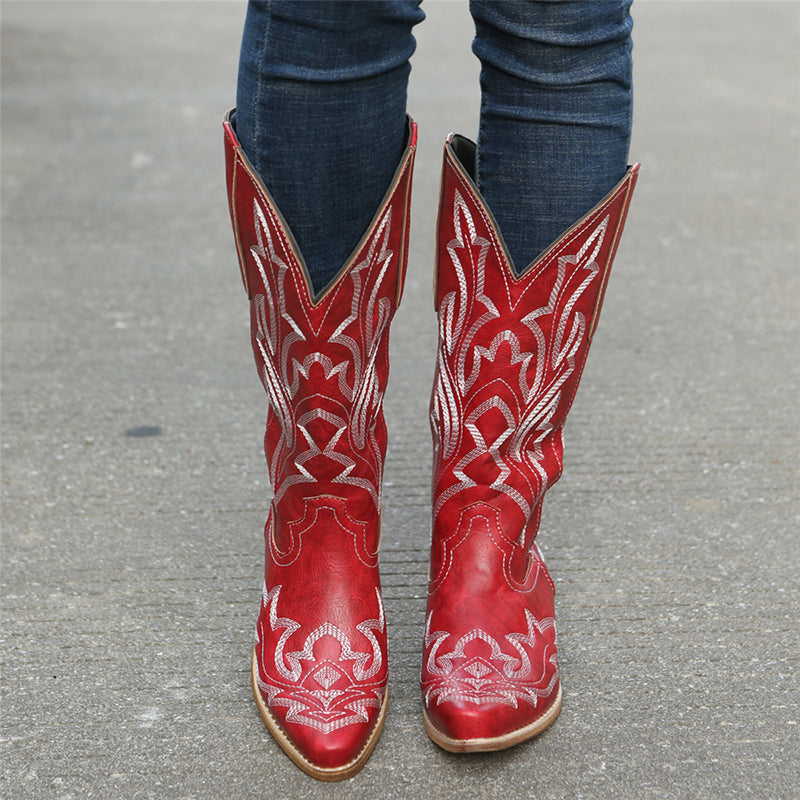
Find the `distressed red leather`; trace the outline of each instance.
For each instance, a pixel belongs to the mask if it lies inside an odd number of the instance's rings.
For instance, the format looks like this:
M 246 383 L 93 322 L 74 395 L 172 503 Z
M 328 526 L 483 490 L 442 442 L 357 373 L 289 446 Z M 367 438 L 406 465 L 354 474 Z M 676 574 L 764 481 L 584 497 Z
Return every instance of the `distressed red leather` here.
M 387 439 L 381 404 L 388 377 L 388 340 L 390 323 L 400 300 L 406 264 L 412 168 L 416 144 L 416 126 L 410 122 L 408 144 L 390 187 L 365 236 L 334 282 L 318 297 L 313 296 L 302 260 L 277 208 L 240 149 L 230 114 L 224 124 L 230 209 L 245 288 L 250 299 L 252 343 L 258 371 L 269 399 L 265 445 L 273 496 L 265 531 L 266 551 L 265 579 L 253 659 L 254 694 L 263 718 L 282 747 L 303 770 L 322 780 L 344 779 L 361 768 L 376 741 L 386 708 L 387 657 L 385 624 L 378 567 L 382 475 Z
M 448 750 L 499 750 L 537 734 L 554 720 L 561 705 L 554 609 L 554 586 L 536 542 L 544 493 L 562 473 L 562 429 L 576 391 L 598 317 L 607 280 L 638 173 L 638 164 L 630 169 L 616 188 L 518 277 L 514 274 L 499 230 L 459 155 L 471 165 L 475 145 L 460 137 L 451 137 L 445 146 L 439 223 L 436 300 L 439 322 L 439 351 L 431 409 L 434 455 L 431 567 L 421 680 L 426 726 L 432 739 Z

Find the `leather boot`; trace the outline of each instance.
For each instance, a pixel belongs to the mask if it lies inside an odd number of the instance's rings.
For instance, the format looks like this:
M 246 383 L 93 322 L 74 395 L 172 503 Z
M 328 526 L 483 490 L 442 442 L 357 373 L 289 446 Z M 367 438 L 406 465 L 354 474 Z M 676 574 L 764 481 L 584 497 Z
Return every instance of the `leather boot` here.
M 412 168 L 416 144 L 416 125 L 409 121 L 407 145 L 392 182 L 367 232 L 336 278 L 317 297 L 312 290 L 304 262 L 278 209 L 238 144 L 232 111 L 224 121 L 229 203 L 242 274 L 251 309 L 251 337 L 258 371 L 269 398 L 265 447 L 273 494 L 265 532 L 265 581 L 252 658 L 252 685 L 257 706 L 268 728 L 289 757 L 306 773 L 324 781 L 348 778 L 364 765 L 379 737 L 387 706 L 387 655 L 385 623 L 378 568 L 382 475 L 387 439 L 381 404 L 388 377 L 388 340 L 390 323 L 400 300 L 406 264 Z
M 473 182 L 474 143 L 452 135 L 445 145 L 439 218 L 436 301 L 439 323 L 438 361 L 431 407 L 434 454 L 431 563 L 421 682 L 426 730 L 434 742 L 452 752 L 500 750 L 530 738 L 548 727 L 560 712 L 561 698 L 554 614 L 554 586 L 535 541 L 544 494 L 562 472 L 562 428 L 575 394 L 597 321 L 607 280 L 639 169 L 636 164 L 606 198 L 567 231 L 518 277 L 514 272 L 498 226 Z

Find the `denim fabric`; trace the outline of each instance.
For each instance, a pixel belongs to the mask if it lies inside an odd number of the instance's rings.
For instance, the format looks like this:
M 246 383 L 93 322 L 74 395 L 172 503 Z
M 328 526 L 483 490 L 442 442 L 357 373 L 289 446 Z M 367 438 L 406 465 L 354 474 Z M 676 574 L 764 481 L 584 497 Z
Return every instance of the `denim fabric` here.
M 406 93 L 410 57 L 416 47 L 411 28 L 425 17 L 417 0 L 250 1 L 242 43 L 237 99 L 237 130 L 242 146 L 267 186 L 296 238 L 317 292 L 336 274 L 366 229 L 391 180 L 404 146 Z M 479 188 L 496 217 L 514 263 L 524 267 L 558 235 L 603 197 L 625 173 L 631 120 L 631 38 L 630 0 L 602 0 L 598 2 L 539 2 L 471 0 L 470 7 L 477 28 L 472 50 L 480 58 L 482 98 L 476 176 Z
M 250 0 L 241 49 L 237 96 L 236 128 L 241 145 L 267 187 L 292 232 L 305 261 L 316 293 L 334 277 L 363 235 L 390 184 L 405 145 L 406 125 L 405 109 L 410 57 L 416 46 L 410 28 L 425 17 L 416 0 L 364 0 L 357 2 L 322 2 L 275 0 L 260 2 Z
M 481 61 L 481 109 L 476 168 L 477 185 L 497 220 L 513 262 L 521 270 L 597 202 L 622 178 L 626 170 L 631 126 L 632 98 L 630 0 L 589 2 L 504 2 L 471 0 L 470 6 L 477 30 L 472 49 Z

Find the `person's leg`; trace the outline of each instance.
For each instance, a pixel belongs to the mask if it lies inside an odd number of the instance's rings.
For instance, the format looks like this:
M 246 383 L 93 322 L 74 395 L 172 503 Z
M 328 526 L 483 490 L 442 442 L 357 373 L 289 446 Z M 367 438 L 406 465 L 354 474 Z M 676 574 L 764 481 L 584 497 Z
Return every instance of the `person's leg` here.
M 258 372 L 269 398 L 265 447 L 272 491 L 266 534 L 264 585 L 251 666 L 254 695 L 261 716 L 278 743 L 297 766 L 320 781 L 348 779 L 363 766 L 379 737 L 387 709 L 387 641 L 377 556 L 381 527 L 381 487 L 387 437 L 381 402 L 387 385 L 389 326 L 400 300 L 406 267 L 411 184 L 417 128 L 405 115 L 405 89 L 413 43 L 410 26 L 421 17 L 417 1 L 371 2 L 251 3 L 242 52 L 237 111 L 223 121 L 229 206 L 243 281 L 250 301 L 251 337 Z
M 336 274 L 361 238 L 388 188 L 403 151 L 407 127 L 405 113 L 409 58 L 415 47 L 411 27 L 425 17 L 417 0 L 364 0 L 360 2 L 291 2 L 287 0 L 251 1 L 248 7 L 240 60 L 237 96 L 236 130 L 243 149 L 270 192 L 294 236 L 308 268 L 315 291 L 319 292 Z
M 598 2 L 506 2 L 470 0 L 476 29 L 473 51 L 480 58 L 482 99 L 476 170 L 478 187 L 495 215 L 517 272 L 521 272 L 559 235 L 605 196 L 626 173 L 632 106 L 630 0 L 602 0 Z
M 562 701 L 555 624 L 554 586 L 536 542 L 545 493 L 562 475 L 562 431 L 582 374 L 639 168 L 625 169 L 631 100 L 627 3 L 504 3 L 473 1 L 478 36 L 474 46 L 483 61 L 480 146 L 453 134 L 445 145 L 439 215 L 436 302 L 439 319 L 439 348 L 431 411 L 434 452 L 431 563 L 421 679 L 425 726 L 430 738 L 446 750 L 461 752 L 504 749 L 538 734 L 556 720 Z

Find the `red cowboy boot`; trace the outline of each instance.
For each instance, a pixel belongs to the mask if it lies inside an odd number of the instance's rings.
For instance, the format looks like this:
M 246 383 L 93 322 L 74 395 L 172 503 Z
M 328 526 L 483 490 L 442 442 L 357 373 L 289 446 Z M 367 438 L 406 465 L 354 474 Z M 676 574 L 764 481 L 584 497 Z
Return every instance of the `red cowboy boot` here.
M 605 199 L 564 234 L 520 276 L 515 275 L 498 227 L 470 176 L 476 146 L 463 137 L 451 136 L 445 146 L 441 194 L 436 300 L 439 319 L 439 351 L 431 411 L 434 451 L 431 570 L 421 680 L 426 730 L 433 741 L 450 752 L 500 750 L 534 736 L 550 725 L 559 713 L 561 701 L 554 616 L 554 586 L 535 541 L 544 493 L 562 472 L 562 428 L 579 383 L 639 167 L 635 165 Z
M 382 475 L 387 439 L 381 404 L 388 377 L 388 328 L 400 300 L 406 263 L 412 169 L 416 143 L 416 125 L 409 123 L 408 144 L 391 185 L 365 236 L 335 280 L 318 296 L 314 296 L 299 252 L 271 197 L 238 145 L 231 112 L 224 123 L 230 210 L 244 283 L 250 300 L 252 342 L 259 374 L 270 399 L 265 444 L 273 495 L 267 526 L 265 582 L 252 659 L 252 683 L 257 706 L 268 728 L 292 760 L 306 773 L 324 781 L 348 778 L 363 766 L 379 738 L 387 706 L 387 647 L 378 568 Z

